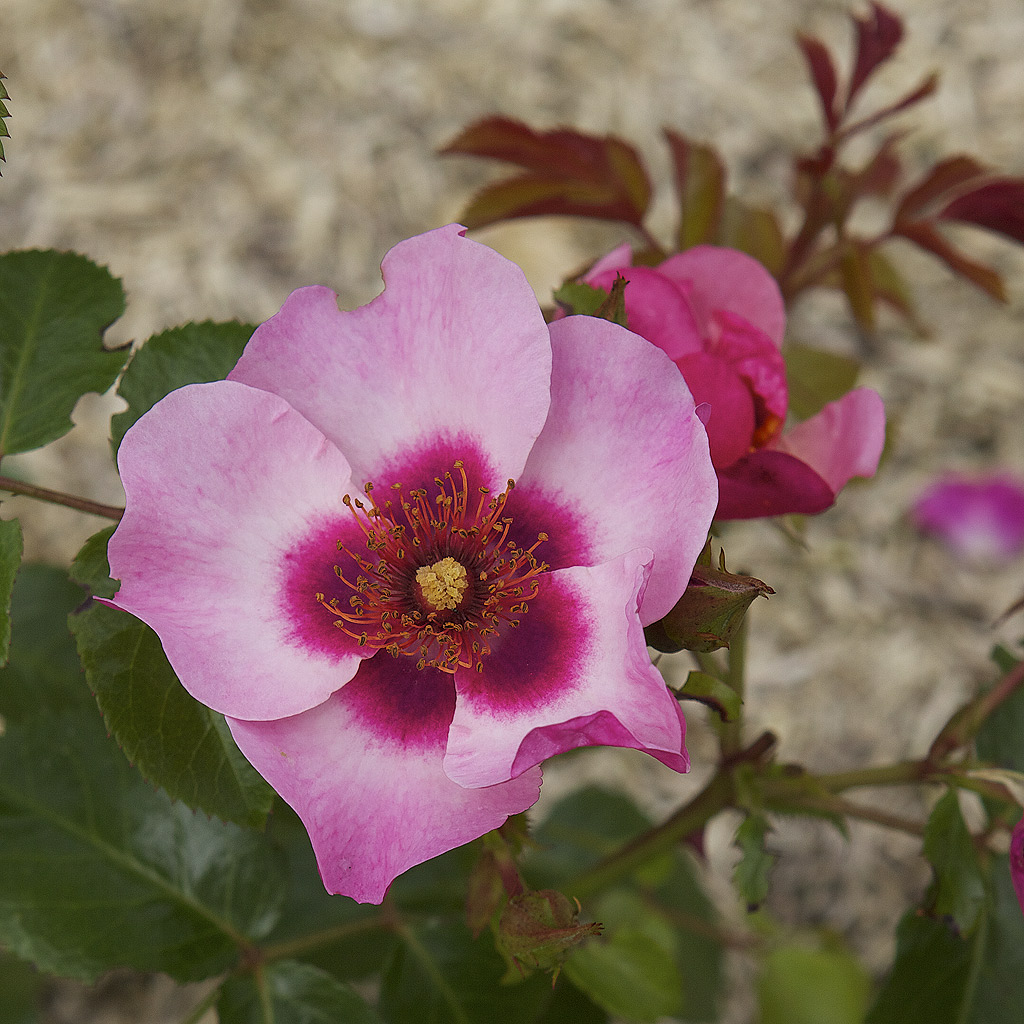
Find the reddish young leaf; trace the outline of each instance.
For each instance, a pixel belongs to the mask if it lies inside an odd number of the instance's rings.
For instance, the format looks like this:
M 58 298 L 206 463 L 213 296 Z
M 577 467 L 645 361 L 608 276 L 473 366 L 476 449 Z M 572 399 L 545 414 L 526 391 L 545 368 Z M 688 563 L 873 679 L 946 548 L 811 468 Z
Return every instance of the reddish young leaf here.
M 851 174 L 851 186 L 855 197 L 870 195 L 885 197 L 890 195 L 900 176 L 902 169 L 902 163 L 895 151 L 904 136 L 903 131 L 888 135 L 873 156 L 857 171 Z
M 821 40 L 813 36 L 797 33 L 796 40 L 806 60 L 814 86 L 820 100 L 826 125 L 830 134 L 835 131 L 841 118 L 841 111 L 837 109 L 836 101 L 838 86 L 837 72 L 830 53 Z
M 941 234 L 937 231 L 933 223 L 929 221 L 901 222 L 894 226 L 894 233 L 904 237 L 930 252 L 944 262 L 955 272 L 966 278 L 997 300 L 1006 302 L 1006 293 L 1001 277 L 990 268 L 969 259 L 958 250 Z
M 564 129 L 538 133 L 523 123 L 503 117 L 492 117 L 473 124 L 440 151 L 445 154 L 464 154 L 510 162 L 523 168 L 528 172 L 493 184 L 480 191 L 460 218 L 467 227 L 478 227 L 500 220 L 533 215 L 574 215 L 610 220 L 622 220 L 639 226 L 650 202 L 650 180 L 635 148 L 612 136 L 599 137 Z
M 674 182 L 680 202 L 680 221 L 678 231 L 678 247 L 683 249 L 714 240 L 721 217 L 725 195 L 725 170 L 722 160 L 712 147 L 692 142 L 671 129 L 664 129 L 669 144 L 675 171 Z
M 987 173 L 987 169 L 973 158 L 966 155 L 955 155 L 936 164 L 920 183 L 906 193 L 896 209 L 895 218 L 897 222 L 914 220 L 933 203 L 948 193 L 963 186 Z
M 841 130 L 838 135 L 845 139 L 863 131 L 897 114 L 918 103 L 933 93 L 937 88 L 939 77 L 935 72 L 925 78 L 920 84 L 899 100 L 848 126 Z
M 865 16 L 853 16 L 857 38 L 855 63 L 849 86 L 846 103 L 847 109 L 859 91 L 878 66 L 890 58 L 903 36 L 903 25 L 901 19 L 880 4 L 872 0 L 870 12 Z
M 937 215 L 938 219 L 967 222 L 1003 235 L 1024 245 L 1024 179 L 1003 177 L 988 180 L 970 191 L 960 194 L 945 206 Z

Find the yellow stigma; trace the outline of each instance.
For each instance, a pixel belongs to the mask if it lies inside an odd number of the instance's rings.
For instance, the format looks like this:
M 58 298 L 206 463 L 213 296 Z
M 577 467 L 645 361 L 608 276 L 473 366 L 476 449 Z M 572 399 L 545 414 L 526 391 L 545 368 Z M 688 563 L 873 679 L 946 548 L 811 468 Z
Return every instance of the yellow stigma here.
M 446 557 L 429 566 L 420 567 L 416 573 L 416 580 L 423 598 L 430 607 L 439 610 L 452 610 L 458 607 L 468 585 L 467 572 L 463 565 L 451 557 Z

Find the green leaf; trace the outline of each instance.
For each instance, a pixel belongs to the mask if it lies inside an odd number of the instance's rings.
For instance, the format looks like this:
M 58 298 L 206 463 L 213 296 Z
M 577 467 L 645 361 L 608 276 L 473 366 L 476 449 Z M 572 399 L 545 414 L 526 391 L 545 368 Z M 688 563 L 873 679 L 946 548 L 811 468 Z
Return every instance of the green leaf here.
M 91 536 L 76 555 L 70 570 L 71 579 L 87 588 L 93 595 L 104 598 L 112 598 L 119 588 L 119 583 L 110 578 L 107 554 L 107 544 L 117 526 L 110 526 L 99 531 Z
M 848 240 L 842 247 L 840 259 L 840 273 L 843 290 L 855 319 L 864 331 L 871 332 L 875 330 L 875 293 L 868 252 L 866 248 L 853 240 Z
M 862 1024 L 868 1005 L 871 987 L 870 979 L 858 961 L 845 951 L 813 949 L 801 946 L 786 946 L 773 951 L 766 958 L 758 986 L 760 1009 L 760 1024 Z
M 156 634 L 148 626 L 124 612 L 94 603 L 69 619 L 85 673 L 107 725 L 131 761 L 146 778 L 165 789 L 171 797 L 227 821 L 262 828 L 271 806 L 274 794 L 236 747 L 223 716 L 193 699 L 181 685 L 168 662 Z
M 716 927 L 718 918 L 697 877 L 691 857 L 679 850 L 647 864 L 622 885 L 642 895 L 655 914 L 663 914 L 675 925 L 676 971 L 680 978 L 683 995 L 682 1020 L 704 1021 L 716 1019 L 723 982 L 721 947 L 707 934 Z M 537 848 L 526 858 L 522 869 L 529 883 L 537 887 L 552 887 L 573 896 L 573 879 L 651 827 L 652 823 L 627 796 L 591 785 L 572 794 L 556 804 L 547 818 L 534 830 L 533 839 Z M 602 920 L 599 915 L 588 908 L 587 917 Z
M 506 964 L 497 952 L 488 934 L 475 941 L 464 924 L 456 921 L 434 919 L 402 930 L 402 942 L 384 973 L 379 1008 L 382 1015 L 390 1024 L 494 1024 L 527 1024 L 546 1012 L 553 997 L 550 977 L 540 973 L 515 984 L 499 984 L 506 973 Z M 566 984 L 560 977 L 556 988 Z
M 771 209 L 751 207 L 732 196 L 726 198 L 716 243 L 738 249 L 754 257 L 771 273 L 777 277 L 783 266 L 788 251 L 777 217 Z
M 11 637 L 11 616 L 10 612 L 11 596 L 17 572 L 20 565 L 23 548 L 21 528 L 18 519 L 0 520 L 0 668 L 7 663 Z
M 975 738 L 976 750 L 979 758 L 1003 768 L 1024 772 L 1024 687 L 1018 689 L 986 718 Z M 1007 673 L 1018 663 L 1018 659 L 1003 647 L 993 652 L 993 657 L 1002 672 Z
M 104 331 L 125 311 L 123 287 L 106 269 L 75 253 L 34 250 L 0 254 L 0 456 L 35 449 L 67 433 L 73 426 L 70 415 L 78 399 L 87 392 L 104 392 L 112 385 L 127 358 L 127 350 L 106 350 L 101 342 Z
M 11 610 L 13 640 L 8 665 L 0 671 L 0 715 L 10 724 L 45 711 L 61 711 L 73 706 L 94 713 L 95 705 L 83 678 L 75 646 L 66 625 L 68 615 L 85 597 L 81 589 L 68 581 L 66 574 L 54 567 L 27 564 L 23 566 L 15 581 Z
M 38 692 L 36 678 L 25 672 L 20 647 L 34 639 L 29 631 L 15 630 L 10 667 L 2 673 L 5 731 L 0 741 L 0 942 L 44 971 L 91 980 L 116 965 L 164 972 L 182 981 L 196 980 L 229 970 L 238 960 L 241 947 L 265 936 L 275 922 L 281 898 L 280 857 L 265 838 L 194 812 L 149 785 L 128 763 L 107 734 L 78 669 L 68 670 L 64 649 Z M 58 576 L 23 572 L 35 585 L 28 595 L 36 603 L 52 583 L 46 622 L 36 621 L 65 647 L 71 646 L 64 629 L 67 583 Z M 19 606 L 25 590 L 20 577 L 15 590 L 15 624 L 26 611 Z M 14 704 L 17 714 L 8 717 L 5 706 Z M 63 707 L 53 699 L 62 693 Z
M 144 413 L 170 392 L 188 384 L 223 380 L 233 368 L 256 327 L 234 321 L 221 323 L 206 321 L 199 323 L 190 323 L 152 336 L 135 354 L 118 385 L 118 394 L 127 401 L 129 409 L 111 418 L 112 444 L 115 452 L 128 428 Z
M 39 1024 L 43 981 L 39 973 L 27 963 L 0 951 L 0 1019 L 6 1024 Z
M 723 721 L 730 722 L 736 720 L 741 712 L 742 700 L 734 689 L 724 682 L 706 673 L 694 670 L 689 673 L 685 684 L 677 693 L 678 697 L 697 701 L 710 707 L 717 712 Z
M 982 910 L 986 893 L 977 852 L 960 810 L 956 792 L 950 789 L 938 802 L 929 817 L 924 837 L 923 852 L 935 871 L 935 878 L 928 896 L 928 907 L 935 916 L 950 918 L 961 932 L 966 933 L 973 928 Z
M 340 979 L 358 979 L 377 973 L 393 951 L 397 941 L 392 931 L 384 925 L 384 916 L 379 907 L 357 903 L 346 897 L 328 894 L 323 885 L 306 829 L 292 809 L 282 801 L 278 801 L 268 821 L 268 836 L 282 852 L 286 862 L 284 876 L 287 882 L 287 890 L 279 921 L 266 940 L 267 946 L 287 946 L 289 958 L 307 961 Z
M 579 314 L 605 319 L 624 327 L 628 327 L 624 298 L 626 282 L 624 278 L 617 277 L 610 292 L 581 282 L 567 282 L 554 292 L 553 298 L 568 315 Z
M 261 969 L 255 976 L 250 974 L 229 978 L 223 986 L 217 1005 L 219 1024 L 382 1024 L 382 1019 L 352 988 L 313 966 L 292 961 L 280 961 Z
M 905 915 L 897 929 L 897 949 L 894 965 L 866 1019 L 869 1024 L 1006 1024 L 1019 1018 L 1024 999 L 1024 919 L 1013 889 L 1007 857 L 993 857 L 988 864 L 988 881 L 993 892 L 975 929 L 967 936 L 959 935 L 944 922 L 912 910 Z
M 677 968 L 678 954 L 675 932 L 667 918 L 636 893 L 619 888 L 608 893 L 595 906 L 595 914 L 605 927 L 605 935 L 599 939 L 593 939 L 572 951 L 564 966 L 565 973 L 581 991 L 610 1014 L 632 1021 L 653 1022 L 663 1016 L 680 1014 L 683 1009 L 682 979 Z
M 777 858 L 765 849 L 765 840 L 772 827 L 766 817 L 758 813 L 749 813 L 736 831 L 733 843 L 741 850 L 741 858 L 734 871 L 733 882 L 740 896 L 751 911 L 760 906 L 767 896 L 770 871 Z
M 790 410 L 800 419 L 806 419 L 818 413 L 827 403 L 837 400 L 855 386 L 861 365 L 853 358 L 787 341 L 784 350 Z

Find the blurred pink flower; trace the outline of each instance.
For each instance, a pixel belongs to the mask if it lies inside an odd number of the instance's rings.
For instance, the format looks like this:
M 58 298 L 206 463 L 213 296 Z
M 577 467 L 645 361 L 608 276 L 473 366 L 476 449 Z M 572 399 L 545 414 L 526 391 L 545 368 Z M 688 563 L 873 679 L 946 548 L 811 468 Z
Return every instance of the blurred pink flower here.
M 1015 828 L 1012 835 L 1009 857 L 1011 875 L 1015 891 L 1023 913 L 1024 911 L 1024 817 Z
M 332 290 L 301 288 L 254 334 L 228 381 L 182 387 L 151 408 L 125 436 L 118 457 L 128 508 L 109 545 L 110 566 L 122 586 L 113 603 L 152 625 L 185 688 L 225 716 L 241 751 L 305 821 L 327 890 L 378 903 L 396 874 L 488 831 L 535 803 L 543 758 L 578 746 L 607 744 L 643 749 L 679 772 L 688 769 L 683 716 L 646 652 L 642 627 L 662 617 L 679 598 L 705 540 L 718 495 L 706 437 L 686 386 L 664 354 L 618 326 L 589 317 L 569 317 L 548 328 L 520 269 L 451 225 L 396 245 L 382 263 L 385 291 L 362 309 L 342 313 Z
M 633 266 L 630 246 L 622 245 L 600 260 L 583 278 L 587 284 L 609 290 L 618 274 L 626 278 L 625 302 L 629 328 L 664 350 L 680 369 L 697 403 L 707 405 L 705 420 L 721 493 L 716 519 L 736 519 L 824 511 L 852 477 L 874 475 L 884 443 L 885 419 L 881 398 L 871 389 L 855 389 L 784 435 L 789 398 L 781 349 L 786 313 L 774 278 L 754 259 L 736 250 L 704 245 L 671 256 L 656 268 Z
M 919 528 L 938 537 L 954 554 L 966 560 L 981 563 L 994 563 L 1017 555 L 1024 551 L 1024 483 L 1007 474 L 996 474 L 973 477 L 947 473 L 922 493 L 913 506 L 912 515 Z

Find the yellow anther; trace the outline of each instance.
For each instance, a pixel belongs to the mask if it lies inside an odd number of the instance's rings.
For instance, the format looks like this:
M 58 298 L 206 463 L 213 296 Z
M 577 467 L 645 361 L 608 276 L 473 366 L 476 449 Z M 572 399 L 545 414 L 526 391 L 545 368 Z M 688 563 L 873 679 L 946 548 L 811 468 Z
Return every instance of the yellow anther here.
M 416 581 L 425 602 L 431 607 L 438 610 L 452 610 L 458 607 L 468 585 L 468 579 L 465 567 L 453 558 L 446 557 L 431 565 L 418 568 L 416 575 Z

